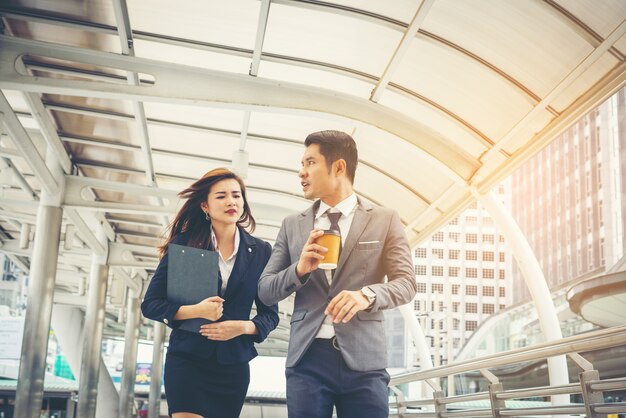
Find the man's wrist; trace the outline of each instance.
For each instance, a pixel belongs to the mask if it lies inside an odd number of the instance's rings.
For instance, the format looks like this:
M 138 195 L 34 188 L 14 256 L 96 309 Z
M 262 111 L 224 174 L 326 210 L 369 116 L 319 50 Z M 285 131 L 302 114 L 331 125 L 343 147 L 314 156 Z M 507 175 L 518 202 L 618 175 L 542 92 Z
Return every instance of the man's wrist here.
M 368 304 L 367 308 L 368 308 L 372 307 L 374 303 L 376 298 L 376 293 L 368 286 L 366 286 L 361 289 L 361 293 L 365 298 L 368 302 Z

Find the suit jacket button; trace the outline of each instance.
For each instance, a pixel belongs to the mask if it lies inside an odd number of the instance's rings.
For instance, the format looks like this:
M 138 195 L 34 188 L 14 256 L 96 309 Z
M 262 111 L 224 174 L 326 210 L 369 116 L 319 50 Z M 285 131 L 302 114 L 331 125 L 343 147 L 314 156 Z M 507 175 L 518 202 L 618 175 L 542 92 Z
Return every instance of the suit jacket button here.
M 164 318 L 163 321 L 163 323 L 167 325 L 169 322 L 167 318 Z

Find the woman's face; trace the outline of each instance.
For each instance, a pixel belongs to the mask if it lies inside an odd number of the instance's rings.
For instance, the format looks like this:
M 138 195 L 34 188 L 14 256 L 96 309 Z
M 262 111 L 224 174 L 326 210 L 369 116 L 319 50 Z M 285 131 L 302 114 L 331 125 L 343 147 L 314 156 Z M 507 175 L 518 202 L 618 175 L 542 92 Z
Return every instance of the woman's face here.
M 224 179 L 214 184 L 210 190 L 206 202 L 202 202 L 201 209 L 206 213 L 208 213 L 213 223 L 231 224 L 235 224 L 243 214 L 244 202 L 240 186 L 236 179 Z

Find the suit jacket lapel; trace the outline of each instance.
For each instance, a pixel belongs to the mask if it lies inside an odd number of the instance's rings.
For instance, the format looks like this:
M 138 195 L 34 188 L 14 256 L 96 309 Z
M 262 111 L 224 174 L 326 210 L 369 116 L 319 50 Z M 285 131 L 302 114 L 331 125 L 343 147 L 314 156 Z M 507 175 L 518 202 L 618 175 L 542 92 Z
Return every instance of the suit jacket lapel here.
M 334 274 L 334 277 L 338 277 L 344 265 L 354 248 L 358 240 L 364 231 L 370 220 L 371 214 L 370 215 L 371 206 L 365 202 L 358 198 L 358 202 L 349 232 L 342 249 L 338 263 L 338 266 Z
M 227 300 L 241 283 L 245 281 L 245 274 L 256 249 L 256 243 L 249 234 L 239 227 L 240 240 L 235 264 L 229 278 L 226 290 L 223 296 L 223 298 Z

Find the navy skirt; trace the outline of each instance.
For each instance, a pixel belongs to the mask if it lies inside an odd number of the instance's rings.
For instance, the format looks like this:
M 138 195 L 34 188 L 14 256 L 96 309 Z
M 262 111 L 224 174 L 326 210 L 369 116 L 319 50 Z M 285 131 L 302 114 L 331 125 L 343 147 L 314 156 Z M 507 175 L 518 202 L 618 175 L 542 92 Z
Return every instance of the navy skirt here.
M 168 353 L 166 358 L 164 374 L 164 382 L 167 401 L 170 415 L 181 412 L 195 413 L 204 417 L 235 418 L 239 417 L 246 395 L 250 379 L 249 362 L 227 365 L 219 364 L 213 355 L 209 359 L 197 357 L 183 353 Z

